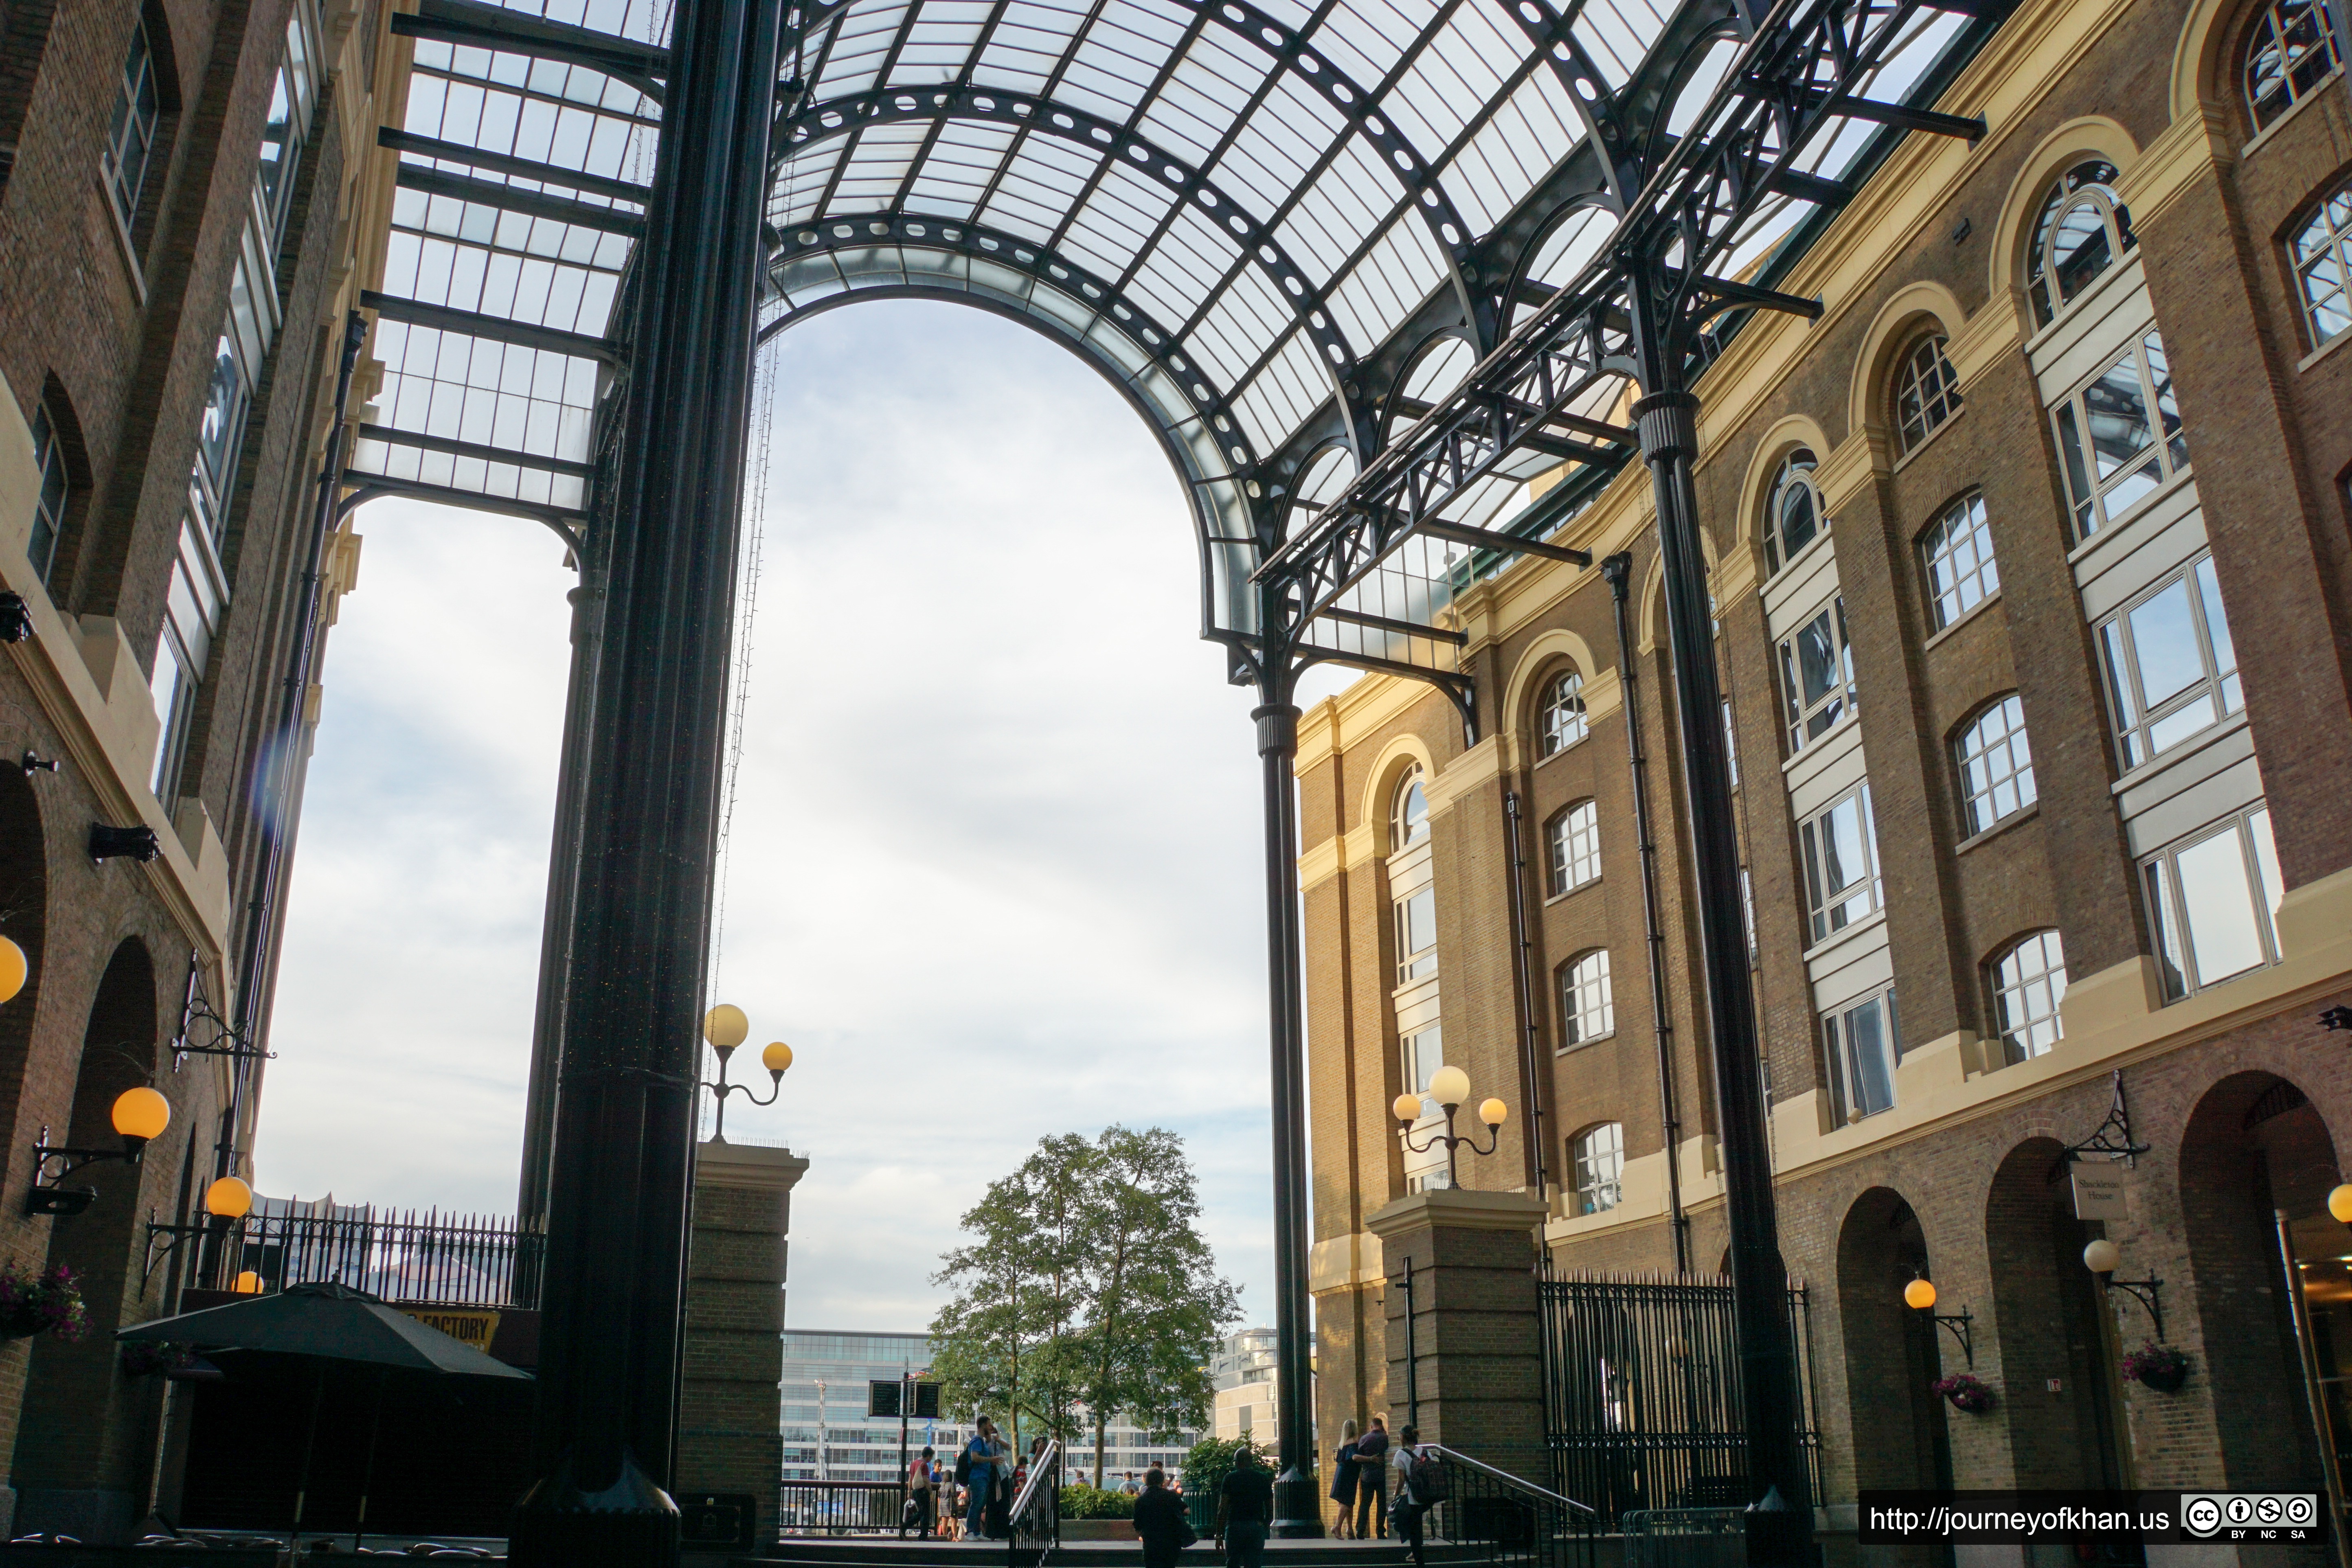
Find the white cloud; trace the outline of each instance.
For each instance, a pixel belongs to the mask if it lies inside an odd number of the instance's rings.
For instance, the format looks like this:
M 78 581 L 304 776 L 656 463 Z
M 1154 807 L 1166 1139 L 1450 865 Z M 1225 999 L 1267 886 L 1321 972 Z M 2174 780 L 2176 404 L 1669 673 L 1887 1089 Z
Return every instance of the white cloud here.
M 1202 1173 L 1207 1228 L 1253 1321 L 1272 1320 L 1259 779 L 1246 691 L 1223 685 L 1219 650 L 1199 640 L 1198 555 L 1179 484 L 1147 428 L 1108 387 L 1064 350 L 996 319 L 947 306 L 892 302 L 821 316 L 780 340 L 763 566 L 716 992 L 799 1053 L 776 1108 L 730 1110 L 739 1135 L 788 1142 L 813 1162 L 794 1201 L 790 1321 L 794 1326 L 920 1328 L 938 1300 L 927 1279 L 963 1209 L 1045 1134 L 1127 1121 L 1180 1130 Z M 532 524 L 384 503 L 365 513 L 365 571 L 335 633 L 300 846 L 259 1156 L 267 1189 L 504 1212 L 511 1210 L 568 643 L 560 548 Z

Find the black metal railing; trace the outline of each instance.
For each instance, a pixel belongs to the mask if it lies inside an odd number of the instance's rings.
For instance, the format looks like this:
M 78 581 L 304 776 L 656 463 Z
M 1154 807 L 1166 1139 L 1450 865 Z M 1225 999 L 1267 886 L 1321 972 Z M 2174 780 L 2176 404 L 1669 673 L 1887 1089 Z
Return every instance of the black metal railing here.
M 1443 1498 L 1421 1517 L 1423 1537 L 1472 1550 L 1476 1561 L 1536 1568 L 1593 1568 L 1597 1511 L 1581 1502 L 1452 1449 L 1430 1443 L 1418 1451 L 1439 1461 Z
M 1058 1440 L 1049 1440 L 1042 1455 L 1034 1458 L 1011 1507 L 1007 1541 L 1009 1568 L 1036 1568 L 1050 1551 L 1060 1544 L 1059 1483 L 1061 1451 Z
M 250 1214 L 222 1233 L 208 1231 L 187 1239 L 198 1259 L 189 1282 L 206 1288 L 274 1292 L 293 1284 L 336 1281 L 391 1300 L 490 1308 L 535 1307 L 535 1280 L 545 1237 L 509 1217 L 364 1209 L 337 1213 Z
M 861 1482 L 818 1480 L 787 1480 L 780 1483 L 778 1514 L 779 1535 L 792 1536 L 896 1533 L 904 1519 L 908 1489 L 904 1482 Z
M 1546 1433 L 1557 1489 L 1591 1501 L 1605 1530 L 1630 1511 L 1744 1506 L 1749 1502 L 1738 1338 L 1729 1281 L 1721 1277 L 1588 1275 L 1541 1280 Z M 1807 1290 L 1791 1279 L 1787 1294 L 1800 1372 L 1801 1432 L 1815 1498 L 1820 1497 L 1820 1453 Z

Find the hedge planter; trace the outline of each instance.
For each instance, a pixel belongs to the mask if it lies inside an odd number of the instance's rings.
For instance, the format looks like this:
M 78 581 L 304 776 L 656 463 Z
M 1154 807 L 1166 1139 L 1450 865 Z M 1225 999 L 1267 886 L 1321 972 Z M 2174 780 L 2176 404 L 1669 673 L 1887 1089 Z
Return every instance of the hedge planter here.
M 2141 1350 L 2127 1354 L 2123 1360 L 2122 1370 L 2125 1376 L 2159 1393 L 2177 1394 L 2184 1385 L 2191 1369 L 2189 1360 L 2184 1352 L 2168 1346 L 2158 1346 L 2152 1341 L 2146 1343 Z
M 1995 1405 L 1995 1394 L 1990 1387 L 1972 1375 L 1960 1373 L 1937 1380 L 1930 1385 L 1931 1391 L 1945 1397 L 1955 1408 L 1972 1415 L 1988 1413 Z

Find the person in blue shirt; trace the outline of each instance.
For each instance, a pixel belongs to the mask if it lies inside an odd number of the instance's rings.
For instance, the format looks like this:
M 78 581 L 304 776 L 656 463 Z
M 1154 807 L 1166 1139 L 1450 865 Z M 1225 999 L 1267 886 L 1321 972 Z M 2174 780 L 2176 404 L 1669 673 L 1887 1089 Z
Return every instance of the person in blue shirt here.
M 983 1415 L 977 1421 L 975 1434 L 965 1449 L 969 1458 L 969 1504 L 966 1529 L 967 1539 L 983 1539 L 986 1534 L 986 1516 L 989 1502 L 994 1494 L 1003 1458 L 1009 1453 L 1009 1446 L 998 1439 L 993 1422 Z

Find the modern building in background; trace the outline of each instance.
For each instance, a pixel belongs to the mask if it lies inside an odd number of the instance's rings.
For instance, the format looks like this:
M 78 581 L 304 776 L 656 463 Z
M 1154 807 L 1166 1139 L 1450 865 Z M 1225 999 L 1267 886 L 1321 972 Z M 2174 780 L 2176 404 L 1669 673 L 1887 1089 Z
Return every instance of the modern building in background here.
M 1495 1156 L 1461 1155 L 1461 1185 L 1542 1194 L 1556 1274 L 1717 1274 L 1727 1248 L 1677 733 L 1693 723 L 1728 727 L 1784 1258 L 1804 1284 L 1824 1500 L 1837 1510 L 1867 1487 L 2312 1487 L 2320 1465 L 2283 1282 L 2301 1274 L 2324 1377 L 2342 1377 L 2351 1234 L 2326 1212 L 2352 1121 L 2342 1026 L 2352 994 L 2351 656 L 2352 187 L 2343 164 L 2352 110 L 2328 11 L 2314 0 L 2028 0 L 1940 91 L 1939 110 L 1984 119 L 1983 136 L 1905 139 L 1851 206 L 1798 236 L 1771 286 L 1822 303 L 1819 319 L 1758 313 L 1718 348 L 1703 379 L 1696 482 L 1711 572 L 1723 712 L 1675 714 L 1648 472 L 1633 464 L 1550 536 L 1594 564 L 1507 555 L 1466 561 L 1453 614 L 1479 701 L 1479 742 L 1433 686 L 1376 674 L 1304 716 L 1300 750 L 1323 1427 L 1396 1402 L 1395 1289 L 1369 1215 L 1448 1179 L 1444 1149 L 1412 1150 L 1391 1102 L 1421 1093 L 1413 1139 L 1443 1129 L 1428 1088 L 1442 1064 L 1511 1108 Z M 2187 1353 L 2187 1386 L 2125 1379 L 2122 1353 L 2159 1339 Z M 1954 1408 L 1930 1384 L 1965 1371 L 1996 1392 L 1988 1415 Z M 1706 1474 L 1643 1506 L 1708 1502 Z M 2082 1170 L 2120 1177 L 2120 1194 L 2077 1198 Z M 1904 1301 L 1925 1277 L 1941 1319 Z M 2117 1287 L 2087 1266 L 2101 1238 Z
M 1213 1391 L 1213 1433 L 1219 1440 L 1231 1441 L 1248 1435 L 1260 1445 L 1270 1445 L 1276 1440 L 1278 1403 L 1276 1377 L 1276 1331 L 1269 1328 L 1250 1328 L 1226 1336 L 1210 1365 Z

